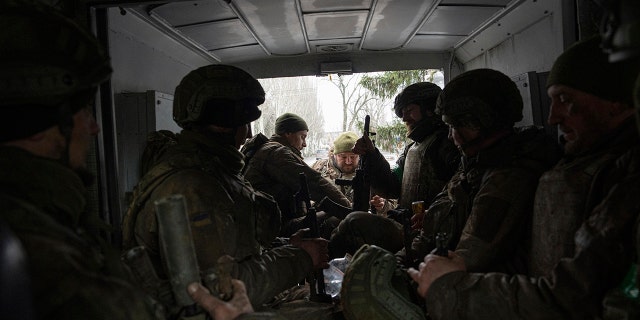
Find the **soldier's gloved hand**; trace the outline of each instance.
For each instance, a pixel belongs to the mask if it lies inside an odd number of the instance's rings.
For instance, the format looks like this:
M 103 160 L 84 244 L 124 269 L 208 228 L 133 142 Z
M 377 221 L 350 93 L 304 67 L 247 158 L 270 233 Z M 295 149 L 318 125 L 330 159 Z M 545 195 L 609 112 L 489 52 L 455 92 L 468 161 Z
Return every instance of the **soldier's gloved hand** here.
M 407 271 L 411 277 L 418 285 L 418 293 L 421 297 L 425 298 L 431 284 L 440 277 L 448 273 L 458 271 L 466 271 L 466 266 L 462 257 L 450 250 L 447 257 L 437 255 L 433 252 L 425 257 L 423 262 L 419 263 L 419 271 L 413 268 L 409 268 Z
M 303 234 L 309 231 L 309 229 L 300 229 L 294 234 L 290 238 L 290 244 L 294 246 L 298 247 L 304 250 L 311 256 L 313 263 L 313 269 L 324 269 L 329 267 L 329 259 L 328 240 L 321 238 L 303 238 Z
M 375 148 L 372 141 L 371 140 L 368 136 L 363 136 L 357 140 L 353 148 L 352 147 L 352 152 L 359 155 L 365 155 L 368 153 L 375 151 Z
M 382 211 L 385 205 L 386 201 L 386 199 L 381 197 L 377 195 L 375 195 L 371 198 L 370 203 L 371 205 L 375 207 L 376 211 L 378 212 Z
M 243 314 L 254 312 L 253 308 L 248 297 L 244 283 L 240 280 L 232 279 L 233 293 L 232 299 L 228 301 L 224 301 L 210 294 L 210 293 L 205 287 L 198 283 L 191 283 L 187 288 L 189 294 L 194 301 L 205 310 L 206 310 L 213 319 L 220 320 L 232 320 Z

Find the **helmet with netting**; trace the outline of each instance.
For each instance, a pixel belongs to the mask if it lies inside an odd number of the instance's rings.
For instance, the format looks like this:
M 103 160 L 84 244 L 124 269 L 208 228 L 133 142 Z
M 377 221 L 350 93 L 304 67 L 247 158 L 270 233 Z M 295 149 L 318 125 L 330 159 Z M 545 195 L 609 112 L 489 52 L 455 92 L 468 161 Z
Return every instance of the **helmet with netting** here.
M 7 140 L 25 137 L 57 124 L 62 120 L 68 128 L 69 115 L 86 106 L 95 95 L 95 90 L 99 84 L 107 79 L 112 71 L 107 53 L 90 33 L 53 8 L 38 2 L 6 0 L 0 4 L 0 72 L 0 111 L 4 120 L 0 125 L 0 139 Z
M 416 289 L 411 285 L 411 281 L 406 271 L 397 266 L 396 259 L 392 253 L 377 246 L 364 244 L 354 255 L 345 272 L 341 289 L 341 304 L 343 308 L 343 313 L 346 319 L 351 320 L 361 319 L 376 320 L 400 319 L 404 320 L 413 319 L 425 319 L 425 314 L 421 307 L 417 304 L 420 299 L 417 295 Z
M 243 70 L 236 67 L 225 65 L 208 65 L 192 71 L 184 77 L 176 88 L 173 109 L 173 116 L 177 124 L 184 128 L 188 128 L 194 125 L 201 124 L 206 125 L 211 124 L 226 127 L 234 127 L 246 124 L 259 118 L 262 112 L 257 107 L 265 101 L 265 93 L 259 82 L 252 76 Z
M 440 115 L 447 124 L 455 126 L 472 127 L 482 130 L 489 131 L 513 127 L 514 123 L 522 119 L 523 101 L 517 86 L 509 77 L 498 71 L 490 69 L 476 69 L 460 74 L 447 84 L 438 98 L 435 112 Z
M 433 111 L 436 100 L 441 91 L 441 88 L 435 84 L 428 82 L 419 82 L 408 86 L 394 98 L 394 108 L 395 114 L 402 119 L 402 109 L 410 104 L 416 104 L 420 106 L 420 110 L 424 116 L 427 111 Z

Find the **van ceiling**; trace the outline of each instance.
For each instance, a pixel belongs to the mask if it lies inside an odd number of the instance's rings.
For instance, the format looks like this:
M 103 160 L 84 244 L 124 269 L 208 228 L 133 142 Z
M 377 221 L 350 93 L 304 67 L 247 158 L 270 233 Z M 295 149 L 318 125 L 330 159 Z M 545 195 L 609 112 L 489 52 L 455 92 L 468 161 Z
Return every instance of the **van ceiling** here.
M 296 72 L 307 74 L 369 72 L 363 62 L 359 67 L 357 60 L 381 56 L 393 52 L 393 59 L 402 59 L 403 55 L 424 54 L 422 68 L 443 67 L 454 49 L 468 41 L 470 37 L 526 1 L 520 0 L 267 0 L 201 0 L 142 5 L 129 9 L 133 13 L 206 58 L 213 63 L 248 65 L 253 70 L 260 69 L 255 65 L 271 59 L 270 64 L 281 69 L 280 75 L 287 76 L 286 68 L 303 69 L 299 64 L 309 64 L 313 70 Z M 378 70 L 386 68 L 378 62 L 373 62 Z M 412 68 L 411 64 L 399 68 Z

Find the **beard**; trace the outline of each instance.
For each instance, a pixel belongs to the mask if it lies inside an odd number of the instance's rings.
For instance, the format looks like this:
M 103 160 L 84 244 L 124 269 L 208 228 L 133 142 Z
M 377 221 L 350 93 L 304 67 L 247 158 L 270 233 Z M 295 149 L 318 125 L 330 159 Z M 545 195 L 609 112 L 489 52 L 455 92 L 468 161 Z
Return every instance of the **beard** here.
M 350 174 L 355 172 L 356 166 L 357 165 L 344 165 L 341 167 L 339 167 L 340 171 L 345 174 Z

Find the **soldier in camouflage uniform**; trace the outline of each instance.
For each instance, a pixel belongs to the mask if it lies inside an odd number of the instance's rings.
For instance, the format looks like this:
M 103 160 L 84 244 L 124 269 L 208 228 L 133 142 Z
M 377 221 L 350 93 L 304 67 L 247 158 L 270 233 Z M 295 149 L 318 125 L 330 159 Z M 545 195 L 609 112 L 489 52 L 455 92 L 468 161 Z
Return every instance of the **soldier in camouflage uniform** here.
M 425 213 L 424 224 L 419 236 L 414 239 L 410 250 L 399 252 L 404 266 L 416 266 L 415 257 L 420 261 L 436 247 L 436 234 L 444 233 L 448 234 L 448 241 L 445 245 L 464 258 L 469 270 L 488 271 L 526 272 L 526 256 L 523 246 L 538 179 L 547 170 L 561 157 L 559 148 L 543 129 L 534 127 L 514 128 L 514 123 L 522 119 L 523 102 L 515 83 L 499 71 L 488 69 L 478 69 L 462 73 L 447 84 L 438 99 L 435 112 L 440 115 L 449 127 L 449 135 L 462 154 L 462 165 Z M 378 308 L 384 311 L 386 302 L 361 304 L 357 297 L 369 295 L 375 298 L 375 290 L 358 291 L 357 286 L 344 284 L 343 291 L 343 305 L 347 314 L 356 319 Z M 358 270 L 354 268 L 348 272 L 354 274 L 362 273 L 367 274 L 369 270 Z M 348 279 L 358 278 L 350 275 Z
M 541 177 L 535 200 L 532 230 L 530 266 L 530 275 L 484 274 L 469 274 L 464 272 L 466 261 L 453 252 L 447 257 L 428 255 L 420 266 L 420 271 L 410 270 L 411 275 L 419 284 L 419 293 L 426 298 L 427 309 L 434 319 L 559 318 L 591 319 L 603 317 L 603 298 L 608 291 L 613 290 L 622 282 L 635 259 L 633 252 L 638 240 L 633 238 L 640 208 L 637 197 L 640 186 L 638 167 L 638 134 L 634 125 L 630 85 L 639 72 L 637 63 L 609 63 L 600 48 L 600 38 L 590 38 L 567 49 L 555 62 L 548 79 L 548 93 L 551 97 L 550 124 L 558 124 L 563 134 L 565 156 L 556 166 Z M 637 303 L 629 310 L 637 314 Z M 625 289 L 638 288 L 636 283 Z
M 247 284 L 250 301 L 258 309 L 277 294 L 299 283 L 312 269 L 327 267 L 328 257 L 326 239 L 302 239 L 297 235 L 291 237 L 290 244 L 267 250 L 279 232 L 280 212 L 273 198 L 252 188 L 240 173 L 244 163 L 239 148 L 246 140 L 250 122 L 262 115 L 258 106 L 264 102 L 265 93 L 257 80 L 241 69 L 224 65 L 209 65 L 195 70 L 186 75 L 175 90 L 174 119 L 183 129 L 155 160 L 155 165 L 151 167 L 136 187 L 133 200 L 123 223 L 123 238 L 125 248 L 142 245 L 147 248 L 157 273 L 162 277 L 167 277 L 162 262 L 154 201 L 176 193 L 184 194 L 198 262 L 200 270 L 204 272 L 216 267 L 218 258 L 227 254 L 235 259 L 231 275 Z
M 292 234 L 302 227 L 303 213 L 297 209 L 293 196 L 300 188 L 299 173 L 305 173 L 311 200 L 319 203 L 325 197 L 343 206 L 350 207 L 351 203 L 346 197 L 333 183 L 322 177 L 320 173 L 307 165 L 301 155 L 301 151 L 306 145 L 306 138 L 308 127 L 305 121 L 300 117 L 291 113 L 286 113 L 276 118 L 275 132 L 264 145 L 260 147 L 246 165 L 245 176 L 255 189 L 270 194 L 275 198 L 282 213 L 282 224 L 281 235 L 286 237 Z M 320 229 L 320 234 L 327 238 L 338 223 L 340 219 L 335 217 L 330 217 L 323 212 L 318 212 L 318 221 Z
M 340 191 L 346 196 L 349 201 L 353 201 L 353 191 L 350 185 L 338 185 L 334 183 L 336 179 L 352 180 L 355 175 L 355 171 L 358 164 L 359 156 L 355 154 L 351 151 L 358 137 L 354 132 L 345 132 L 338 136 L 331 147 L 328 158 L 317 160 L 311 167 L 316 171 L 320 172 L 321 176 L 333 182 Z
M 316 161 L 312 166 L 313 169 L 319 171 L 321 175 L 335 183 L 335 179 L 352 180 L 355 176 L 355 172 L 358 167 L 359 155 L 353 153 L 352 150 L 358 137 L 354 132 L 346 132 L 337 137 L 333 144 L 328 158 Z M 395 207 L 397 201 L 394 199 L 385 199 L 379 196 L 375 196 L 376 198 L 375 204 L 376 214 L 385 215 L 391 209 Z M 351 201 L 353 201 L 353 190 L 352 185 L 335 185 Z
M 560 150 L 551 138 L 545 134 L 543 129 L 531 127 L 513 128 L 514 123 L 522 119 L 522 100 L 516 85 L 505 75 L 492 69 L 477 69 L 462 74 L 455 78 L 445 87 L 438 100 L 436 111 L 450 128 L 449 135 L 463 155 L 461 168 L 451 179 L 426 212 L 421 233 L 413 241 L 411 250 L 400 253 L 405 258 L 404 265 L 414 266 L 436 247 L 435 234 L 445 232 L 448 236 L 447 247 L 464 257 L 469 270 L 480 271 L 490 271 L 526 272 L 526 258 L 521 243 L 531 216 L 533 200 L 538 180 L 542 174 L 557 162 L 560 157 Z
M 407 137 L 414 141 L 407 146 L 392 171 L 387 162 L 379 151 L 375 149 L 369 137 L 363 137 L 358 140 L 354 148 L 354 152 L 361 155 L 366 154 L 368 161 L 367 173 L 371 178 L 371 186 L 381 196 L 387 198 L 397 198 L 399 207 L 410 209 L 413 201 L 424 201 L 426 205 L 430 204 L 457 170 L 461 154 L 447 137 L 447 128 L 440 118 L 434 113 L 435 103 L 441 89 L 435 83 L 421 82 L 409 86 L 396 96 L 394 103 L 395 114 L 404 122 L 408 130 Z
M 377 208 L 381 206 L 381 199 L 387 198 L 398 199 L 398 208 L 411 209 L 413 201 L 423 201 L 428 206 L 458 169 L 460 154 L 456 147 L 447 137 L 447 127 L 434 112 L 436 100 L 441 90 L 437 85 L 427 82 L 419 82 L 406 87 L 394 100 L 394 112 L 405 124 L 408 130 L 407 136 L 414 141 L 406 147 L 393 169 L 368 137 L 358 139 L 352 151 L 358 154 L 367 156 L 366 174 L 370 177 L 371 187 L 376 193 L 370 203 Z M 333 235 L 330 244 L 332 256 L 342 256 L 346 253 L 352 254 L 363 244 L 375 244 L 395 252 L 405 246 L 403 227 L 397 222 L 383 217 L 361 212 L 355 212 L 348 215 L 340 224 Z M 418 214 L 411 218 L 412 236 L 422 227 L 422 215 Z
M 92 35 L 54 9 L 45 5 L 8 0 L 0 3 L 0 70 L 0 109 L 2 121 L 0 125 L 0 217 L 17 237 L 25 250 L 34 308 L 33 313 L 37 319 L 152 319 L 152 314 L 144 302 L 144 296 L 129 283 L 126 271 L 120 261 L 118 252 L 96 236 L 102 224 L 98 217 L 87 212 L 87 186 L 90 181 L 85 161 L 91 141 L 100 130 L 91 112 L 92 102 L 98 85 L 109 77 L 111 69 L 107 55 Z

